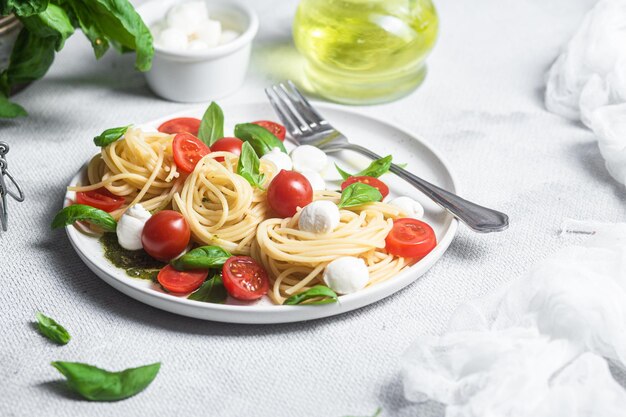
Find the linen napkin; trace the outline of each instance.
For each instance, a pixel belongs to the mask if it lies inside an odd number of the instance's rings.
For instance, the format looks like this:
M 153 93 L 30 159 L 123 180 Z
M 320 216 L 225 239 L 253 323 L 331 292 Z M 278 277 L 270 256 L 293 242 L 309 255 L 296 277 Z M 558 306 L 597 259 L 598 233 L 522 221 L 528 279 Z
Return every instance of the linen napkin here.
M 626 224 L 611 224 L 568 222 L 564 227 L 570 230 L 596 233 L 583 244 L 569 247 L 540 263 L 520 279 L 499 292 L 461 306 L 450 320 L 448 332 L 441 336 L 425 336 L 418 339 L 406 352 L 402 361 L 402 371 L 406 398 L 412 401 L 423 401 L 429 398 L 447 404 L 446 417 L 512 416 L 521 417 L 611 417 L 623 416 L 626 409 L 626 391 L 612 378 L 606 358 L 626 367 Z
M 545 98 L 545 104 L 548 110 L 571 119 L 579 119 L 596 134 L 601 152 L 605 160 L 608 171 L 619 183 L 626 184 L 626 0 L 600 0 L 585 17 L 579 29 L 552 66 L 548 74 Z

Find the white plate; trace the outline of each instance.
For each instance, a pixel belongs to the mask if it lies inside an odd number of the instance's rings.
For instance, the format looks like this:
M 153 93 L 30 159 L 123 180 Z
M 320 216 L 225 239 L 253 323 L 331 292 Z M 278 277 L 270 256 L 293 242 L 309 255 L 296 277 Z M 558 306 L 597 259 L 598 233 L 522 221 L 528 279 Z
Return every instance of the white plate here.
M 242 304 L 230 299 L 224 304 L 214 304 L 195 301 L 165 293 L 156 285 L 148 281 L 129 277 L 124 270 L 116 268 L 104 258 L 103 250 L 97 238 L 88 236 L 72 226 L 65 228 L 71 243 L 80 257 L 92 271 L 110 285 L 127 295 L 151 306 L 177 314 L 201 319 L 224 322 L 257 324 L 294 322 L 321 318 L 343 313 L 371 304 L 393 294 L 414 281 L 426 272 L 443 254 L 450 244 L 457 230 L 457 220 L 411 186 L 392 174 L 386 174 L 384 180 L 391 188 L 391 195 L 407 195 L 419 201 L 425 208 L 425 221 L 431 225 L 436 233 L 438 244 L 429 255 L 393 278 L 355 293 L 339 297 L 339 301 L 333 304 L 306 306 L 276 306 L 266 298 L 252 304 Z M 322 114 L 353 141 L 372 149 L 382 155 L 393 154 L 395 163 L 406 163 L 408 169 L 427 180 L 452 192 L 457 192 L 453 176 L 444 160 L 425 142 L 408 131 L 385 122 L 350 111 L 338 106 L 316 103 Z M 226 135 L 230 133 L 236 123 L 262 119 L 277 120 L 269 104 L 257 103 L 225 106 L 223 110 L 226 118 Z M 333 156 L 333 162 L 338 160 L 344 169 L 357 171 L 371 162 L 366 158 L 351 152 L 344 152 Z M 202 118 L 204 107 L 139 125 L 145 129 L 154 129 L 163 122 L 172 118 L 184 116 Z M 85 167 L 72 179 L 71 186 L 80 183 L 85 174 Z M 74 200 L 74 192 L 67 192 L 67 201 Z M 331 168 L 327 174 L 340 178 Z M 334 186 L 339 189 L 337 181 Z

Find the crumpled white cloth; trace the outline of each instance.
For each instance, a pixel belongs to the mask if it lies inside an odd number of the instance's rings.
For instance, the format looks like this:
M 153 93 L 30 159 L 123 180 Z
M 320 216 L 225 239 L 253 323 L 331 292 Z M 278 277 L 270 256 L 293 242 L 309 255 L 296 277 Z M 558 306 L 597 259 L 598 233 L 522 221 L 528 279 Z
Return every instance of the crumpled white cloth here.
M 626 13 L 626 0 L 600 0 L 586 16 L 577 32 L 567 45 L 564 51 L 557 59 L 549 71 L 545 96 L 545 103 L 548 110 L 571 119 L 579 119 L 597 135 L 600 151 L 605 159 L 608 171 L 619 183 L 626 184 Z
M 519 417 L 601 417 L 624 416 L 626 408 L 626 391 L 611 377 L 605 357 L 626 367 L 626 224 L 606 225 L 582 225 L 583 229 L 595 226 L 598 232 L 583 245 L 569 247 L 540 263 L 527 274 L 500 292 L 462 305 L 452 317 L 448 332 L 442 336 L 422 336 L 410 347 L 403 357 L 402 367 L 405 395 L 411 401 L 422 401 L 430 398 L 448 405 L 446 417 L 512 416 Z

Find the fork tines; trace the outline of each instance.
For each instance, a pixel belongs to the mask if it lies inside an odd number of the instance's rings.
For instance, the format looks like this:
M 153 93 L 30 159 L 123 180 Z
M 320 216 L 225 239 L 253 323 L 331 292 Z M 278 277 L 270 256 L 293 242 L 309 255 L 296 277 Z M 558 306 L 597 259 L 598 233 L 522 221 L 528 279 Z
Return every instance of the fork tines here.
M 328 124 L 326 120 L 316 111 L 296 87 L 292 81 L 289 80 L 272 86 L 265 89 L 265 92 L 272 106 L 290 134 L 295 137 L 309 134 Z

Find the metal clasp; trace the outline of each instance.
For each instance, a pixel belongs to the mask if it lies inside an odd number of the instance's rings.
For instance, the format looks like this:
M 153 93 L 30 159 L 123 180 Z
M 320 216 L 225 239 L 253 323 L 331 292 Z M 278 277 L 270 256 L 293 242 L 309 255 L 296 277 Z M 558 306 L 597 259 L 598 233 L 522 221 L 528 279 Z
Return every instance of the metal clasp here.
M 8 225 L 8 214 L 7 195 L 12 197 L 16 201 L 20 202 L 24 201 L 24 194 L 21 188 L 15 179 L 8 170 L 8 164 L 6 156 L 9 150 L 9 144 L 0 141 L 0 223 L 3 231 L 7 231 Z M 10 188 L 6 186 L 9 184 Z

